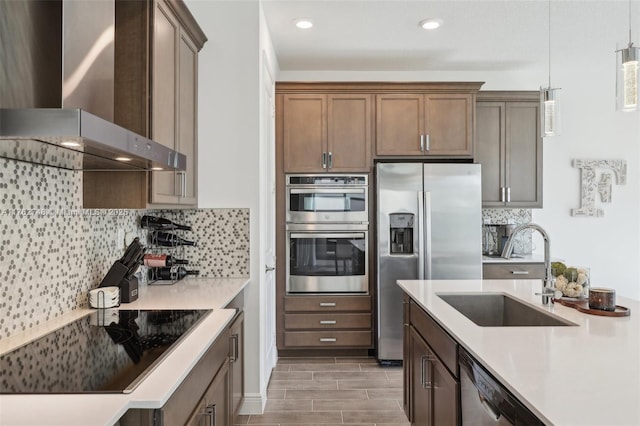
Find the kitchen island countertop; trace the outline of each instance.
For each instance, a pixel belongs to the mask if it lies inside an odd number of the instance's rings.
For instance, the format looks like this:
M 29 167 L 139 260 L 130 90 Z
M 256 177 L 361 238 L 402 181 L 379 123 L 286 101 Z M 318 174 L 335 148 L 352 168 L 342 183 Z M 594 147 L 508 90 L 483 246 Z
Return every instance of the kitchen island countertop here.
M 210 346 L 231 321 L 236 311 L 223 308 L 249 284 L 249 278 L 188 278 L 173 285 L 142 286 L 138 301 L 120 305 L 120 309 L 213 309 L 212 313 L 203 319 L 130 394 L 62 394 L 40 395 L 0 395 L 0 424 L 10 426 L 34 426 L 38 425 L 58 426 L 70 426 L 113 425 L 129 408 L 161 408 Z M 92 312 L 92 309 L 80 309 L 59 317 L 23 333 L 4 339 L 0 343 L 0 355 Z
M 633 426 L 640 425 L 640 319 L 640 301 L 618 297 L 617 304 L 630 308 L 631 316 L 618 318 L 589 315 L 558 304 L 542 305 L 540 297 L 533 294 L 541 289 L 540 280 L 459 280 L 441 281 L 402 280 L 397 283 L 412 299 L 426 311 L 505 386 L 546 424 L 574 426 L 580 425 Z M 495 292 L 510 294 L 541 309 L 571 321 L 578 326 L 552 327 L 482 327 L 475 324 L 436 295 L 440 293 L 477 293 Z

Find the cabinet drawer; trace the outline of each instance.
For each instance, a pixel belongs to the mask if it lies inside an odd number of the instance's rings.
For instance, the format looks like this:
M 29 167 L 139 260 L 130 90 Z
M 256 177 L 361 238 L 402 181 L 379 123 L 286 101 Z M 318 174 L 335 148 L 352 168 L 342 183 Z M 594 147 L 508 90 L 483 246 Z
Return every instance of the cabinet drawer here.
M 347 314 L 329 313 L 331 314 L 285 314 L 285 329 L 362 329 L 371 329 L 371 315 L 367 313 Z
M 306 311 L 316 311 L 320 312 L 335 311 L 358 311 L 371 312 L 371 296 L 286 296 L 284 302 L 284 307 L 286 312 Z
M 483 266 L 483 279 L 543 279 L 545 274 L 545 267 L 543 263 L 485 263 Z
M 458 343 L 448 335 L 448 333 L 440 326 L 419 306 L 415 302 L 411 301 L 410 308 L 410 321 L 413 326 L 424 339 L 442 362 L 447 368 L 456 378 L 458 377 L 457 354 Z
M 285 346 L 290 348 L 295 347 L 372 347 L 372 331 L 299 331 L 284 332 Z

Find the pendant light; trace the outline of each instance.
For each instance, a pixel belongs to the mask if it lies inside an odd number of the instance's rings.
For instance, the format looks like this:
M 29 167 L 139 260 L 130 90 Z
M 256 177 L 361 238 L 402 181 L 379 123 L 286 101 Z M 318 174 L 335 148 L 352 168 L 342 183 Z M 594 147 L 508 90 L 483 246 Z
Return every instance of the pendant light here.
M 619 111 L 638 111 L 640 107 L 639 69 L 640 48 L 634 47 L 631 38 L 631 0 L 629 0 L 629 39 L 628 48 L 616 50 L 616 109 Z
M 551 85 L 551 0 L 549 0 L 548 5 L 548 87 L 540 89 L 541 132 L 543 137 L 554 136 L 560 134 L 560 111 L 559 92 L 560 88 L 552 88 Z

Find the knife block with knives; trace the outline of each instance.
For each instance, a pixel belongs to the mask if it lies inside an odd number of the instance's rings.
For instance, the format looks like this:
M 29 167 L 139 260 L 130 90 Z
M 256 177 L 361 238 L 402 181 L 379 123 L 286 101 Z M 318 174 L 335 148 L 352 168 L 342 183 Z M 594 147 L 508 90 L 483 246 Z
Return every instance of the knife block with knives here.
M 120 289 L 120 302 L 127 303 L 137 300 L 138 296 L 138 279 L 133 275 L 136 271 L 141 263 L 144 256 L 145 249 L 140 242 L 137 236 L 128 246 L 123 256 L 113 264 L 108 272 L 98 287 L 118 286 Z

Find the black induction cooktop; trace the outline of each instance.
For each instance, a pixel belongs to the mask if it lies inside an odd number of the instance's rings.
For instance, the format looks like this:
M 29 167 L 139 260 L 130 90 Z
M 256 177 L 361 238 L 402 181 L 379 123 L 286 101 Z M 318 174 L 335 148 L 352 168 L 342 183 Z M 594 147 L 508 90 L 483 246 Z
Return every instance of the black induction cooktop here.
M 200 321 L 212 310 L 98 310 L 87 316 L 79 319 L 36 340 L 0 356 L 0 394 L 100 393 L 129 393 L 169 352 Z

